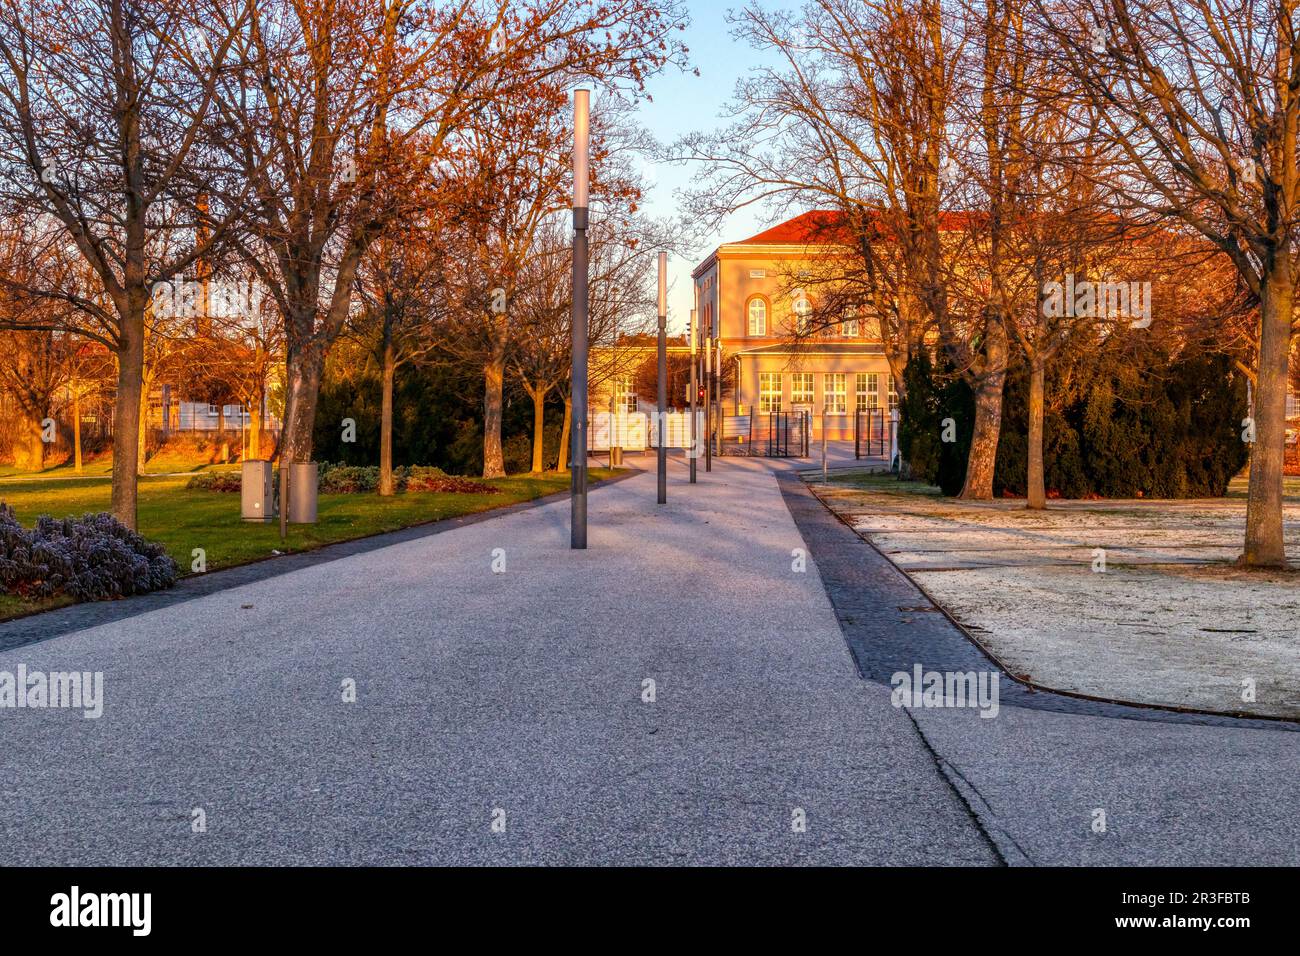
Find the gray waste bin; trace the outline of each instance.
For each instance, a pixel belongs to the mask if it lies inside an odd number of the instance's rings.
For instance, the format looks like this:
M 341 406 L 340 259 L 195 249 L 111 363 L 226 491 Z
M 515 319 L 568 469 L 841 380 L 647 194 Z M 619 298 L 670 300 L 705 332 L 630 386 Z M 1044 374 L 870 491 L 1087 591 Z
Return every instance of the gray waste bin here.
M 241 473 L 241 516 L 245 521 L 266 522 L 273 520 L 274 508 L 273 471 L 271 461 L 255 460 L 243 461 Z
M 309 524 L 317 522 L 318 473 L 316 462 L 291 462 L 289 466 L 289 503 L 287 517 L 288 523 Z

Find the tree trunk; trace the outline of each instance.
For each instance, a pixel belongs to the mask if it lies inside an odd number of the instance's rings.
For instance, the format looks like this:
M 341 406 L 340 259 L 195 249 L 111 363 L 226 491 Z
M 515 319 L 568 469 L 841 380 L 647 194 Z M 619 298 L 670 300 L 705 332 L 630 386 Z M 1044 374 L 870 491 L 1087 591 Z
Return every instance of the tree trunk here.
M 572 405 L 571 396 L 564 396 L 564 409 L 557 461 L 557 472 L 567 473 L 569 469 L 570 441 Z
M 395 491 L 393 472 L 392 439 L 393 415 L 393 397 L 395 374 L 395 354 L 390 335 L 386 335 L 383 351 L 380 452 L 378 494 L 382 496 L 392 496 Z
M 1285 419 L 1286 385 L 1291 333 L 1293 296 L 1290 264 L 1283 252 L 1274 262 L 1261 297 L 1261 324 L 1258 373 L 1254 399 L 1255 442 L 1251 445 L 1244 552 L 1237 563 L 1251 567 L 1284 567 L 1286 563 L 1283 533 L 1283 462 L 1285 451 Z
M 139 462 L 141 393 L 143 388 L 144 336 L 143 308 L 139 313 L 123 317 L 120 343 L 116 351 L 118 371 L 113 417 L 113 459 L 111 505 L 114 518 L 133 531 L 137 526 L 137 474 Z
M 484 455 L 483 478 L 496 478 L 505 476 L 503 457 L 501 432 L 502 426 L 503 402 L 504 360 L 498 356 L 487 364 L 484 371 L 485 385 L 484 414 Z
M 286 362 L 286 403 L 280 452 L 281 463 L 307 462 L 312 460 L 315 422 L 324 357 L 324 350 L 314 343 L 294 353 Z
M 24 411 L 20 417 L 20 429 L 14 448 L 14 461 L 17 468 L 27 471 L 40 471 L 44 469 L 46 445 L 43 439 L 41 420 L 37 414 Z
M 1029 396 L 1028 401 L 1028 458 L 1027 481 L 1028 509 L 1044 510 L 1046 503 L 1043 450 L 1045 401 L 1045 361 L 1037 355 L 1030 358 Z
M 144 475 L 147 459 L 148 404 L 147 400 L 149 389 L 148 383 L 142 372 L 137 408 L 139 428 L 137 438 L 137 475 Z
M 1007 345 L 1006 332 L 998 316 L 989 319 L 984 361 L 984 373 L 977 378 L 975 385 L 975 411 L 971 444 L 969 451 L 965 481 L 959 497 L 968 500 L 991 500 L 996 455 L 1000 434 L 1003 391 L 1007 361 Z
M 262 408 L 264 397 L 264 389 L 260 386 L 255 388 L 250 402 L 249 411 L 248 440 L 248 459 L 261 459 L 262 423 Z
M 80 391 L 73 390 L 73 434 L 74 470 L 77 475 L 82 474 L 83 468 L 82 453 Z
M 547 390 L 543 385 L 535 388 L 525 386 L 533 400 L 534 409 L 532 463 L 531 472 L 536 473 L 541 473 L 545 470 L 544 457 L 544 419 L 545 401 Z

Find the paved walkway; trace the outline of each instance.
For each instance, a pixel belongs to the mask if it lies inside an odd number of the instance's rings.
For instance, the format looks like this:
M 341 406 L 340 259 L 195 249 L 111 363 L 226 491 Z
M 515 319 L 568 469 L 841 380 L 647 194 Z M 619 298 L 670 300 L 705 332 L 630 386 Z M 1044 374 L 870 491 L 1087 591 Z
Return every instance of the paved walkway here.
M 3 711 L 5 745 L 0 751 L 0 862 L 57 863 L 727 863 L 994 863 L 998 857 L 905 714 L 858 674 L 814 565 L 794 573 L 792 551 L 805 547 L 771 473 L 758 462 L 721 463 L 692 490 L 675 461 L 667 508 L 655 507 L 650 473 L 592 491 L 590 550 L 568 551 L 568 503 L 563 501 L 271 578 L 0 654 L 0 670 L 104 670 L 106 704 L 98 721 L 67 711 Z M 192 810 L 205 811 L 207 833 L 191 833 Z M 341 701 L 344 679 L 356 681 L 356 704 Z M 655 681 L 655 703 L 642 702 L 646 679 Z M 504 811 L 505 833 L 491 830 L 495 810 Z M 506 570 L 491 570 L 497 548 Z
M 903 665 L 979 667 L 982 661 L 939 614 L 925 613 L 907 580 L 810 498 L 784 464 L 726 458 L 690 488 L 682 461 L 672 462 L 668 507 L 655 507 L 653 473 L 593 490 L 589 551 L 568 551 L 568 503 L 562 501 L 347 556 L 0 653 L 0 670 L 103 670 L 106 702 L 98 721 L 68 711 L 0 710 L 0 863 L 883 863 L 942 864 L 1144 862 L 1297 863 L 1299 735 L 1283 729 L 1125 717 L 1123 713 L 1018 699 L 1010 685 L 996 720 L 969 710 L 901 710 L 889 704 L 888 674 Z M 797 548 L 812 552 L 804 573 L 791 570 Z M 1107 833 L 1092 832 L 1096 808 L 1107 811 Z M 206 833 L 191 832 L 195 809 L 205 812 Z M 342 701 L 344 681 L 355 681 L 357 702 Z

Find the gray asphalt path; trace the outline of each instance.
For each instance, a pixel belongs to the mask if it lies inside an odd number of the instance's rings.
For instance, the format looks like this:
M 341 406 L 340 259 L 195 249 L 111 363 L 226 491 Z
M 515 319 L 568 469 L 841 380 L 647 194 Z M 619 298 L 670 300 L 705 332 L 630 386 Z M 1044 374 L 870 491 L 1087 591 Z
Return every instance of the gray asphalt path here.
M 564 501 L 308 568 L 0 653 L 0 669 L 104 671 L 106 703 L 99 720 L 66 710 L 0 710 L 0 863 L 156 864 L 407 863 L 811 863 L 991 864 L 998 854 L 905 711 L 894 708 L 880 686 L 860 679 L 814 563 L 795 571 L 803 541 L 770 471 L 756 462 L 722 462 L 693 489 L 675 462 L 666 507 L 655 507 L 652 473 L 592 491 L 590 550 L 568 550 L 568 504 Z M 346 683 L 355 681 L 356 703 L 344 702 Z
M 913 710 L 921 729 L 1009 863 L 1042 865 L 1238 865 L 1296 866 L 1300 858 L 1300 734 L 1279 729 L 1220 726 L 1101 717 L 1004 706 L 996 719 L 983 719 L 971 710 Z
M 0 710 L 0 863 L 575 863 L 1294 864 L 1300 861 L 1300 735 L 1286 727 L 1169 717 L 1028 694 L 1003 678 L 1002 708 L 993 720 L 969 709 L 892 707 L 887 675 L 912 663 L 955 669 L 982 667 L 983 660 L 892 566 L 807 498 L 784 499 L 772 471 L 792 464 L 726 459 L 691 489 L 683 462 L 671 463 L 668 507 L 655 507 L 652 473 L 592 491 L 590 551 L 568 551 L 568 503 L 563 501 L 323 563 L 1 653 L 0 669 L 103 670 L 106 684 L 103 718 L 52 710 Z M 355 681 L 357 702 L 343 702 L 344 681 Z M 194 833 L 194 811 L 202 809 L 207 832 Z M 794 571 L 798 549 L 808 552 L 805 571 Z

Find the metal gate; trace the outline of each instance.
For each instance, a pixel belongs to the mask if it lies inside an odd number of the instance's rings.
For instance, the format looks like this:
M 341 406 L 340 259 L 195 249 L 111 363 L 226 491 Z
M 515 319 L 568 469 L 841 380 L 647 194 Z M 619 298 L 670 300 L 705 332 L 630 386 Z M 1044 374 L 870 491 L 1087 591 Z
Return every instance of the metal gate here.
M 750 439 L 748 445 L 749 455 L 769 457 L 807 457 L 809 453 L 811 424 L 810 415 L 804 411 L 794 412 L 777 412 L 761 413 L 751 412 Z
M 880 408 L 870 408 L 856 410 L 854 421 L 855 458 L 873 457 L 886 458 L 890 457 L 894 442 L 897 423 L 890 411 Z

